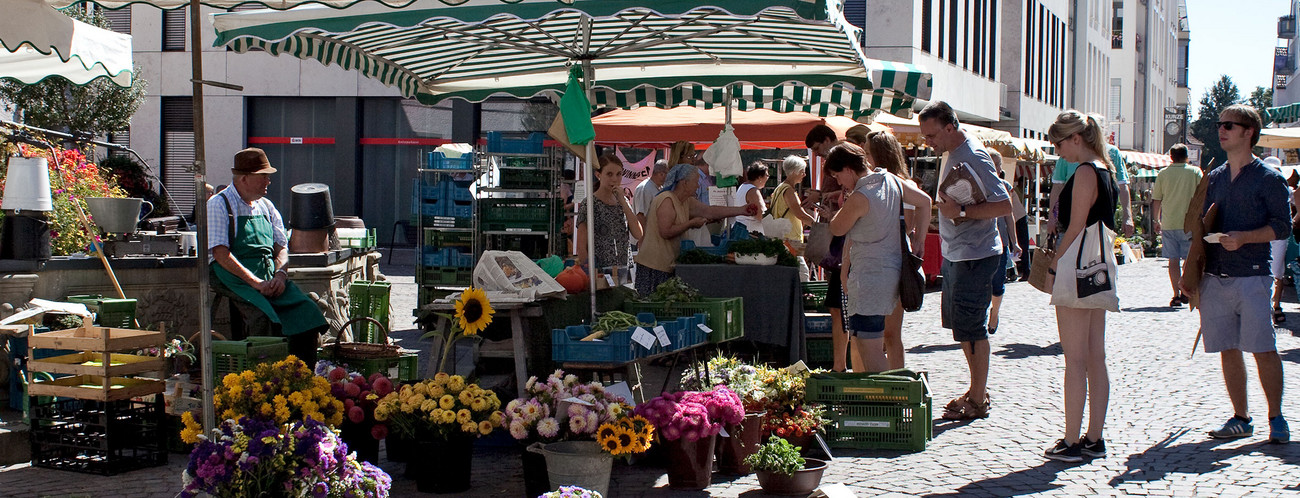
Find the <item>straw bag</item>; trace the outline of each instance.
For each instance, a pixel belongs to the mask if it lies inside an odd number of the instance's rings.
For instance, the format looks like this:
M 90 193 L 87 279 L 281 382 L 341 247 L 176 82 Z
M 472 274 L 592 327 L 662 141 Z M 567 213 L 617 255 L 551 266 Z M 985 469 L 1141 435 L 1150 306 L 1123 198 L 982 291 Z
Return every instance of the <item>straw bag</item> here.
M 1050 294 L 1052 289 L 1048 286 L 1049 275 L 1051 262 L 1055 255 L 1054 244 L 1055 236 L 1050 236 L 1046 247 L 1042 246 L 1038 246 L 1033 252 L 1031 259 L 1031 264 L 1029 280 L 1030 285 L 1042 292 Z

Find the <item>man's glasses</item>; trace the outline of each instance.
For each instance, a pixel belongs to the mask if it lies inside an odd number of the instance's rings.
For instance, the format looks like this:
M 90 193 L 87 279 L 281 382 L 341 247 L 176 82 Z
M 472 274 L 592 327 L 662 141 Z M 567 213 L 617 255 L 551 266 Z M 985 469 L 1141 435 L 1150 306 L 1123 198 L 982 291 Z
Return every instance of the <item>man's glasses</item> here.
M 1251 128 L 1245 124 L 1237 122 L 1229 121 L 1220 121 L 1216 124 L 1220 127 L 1226 130 L 1231 131 L 1234 127 Z

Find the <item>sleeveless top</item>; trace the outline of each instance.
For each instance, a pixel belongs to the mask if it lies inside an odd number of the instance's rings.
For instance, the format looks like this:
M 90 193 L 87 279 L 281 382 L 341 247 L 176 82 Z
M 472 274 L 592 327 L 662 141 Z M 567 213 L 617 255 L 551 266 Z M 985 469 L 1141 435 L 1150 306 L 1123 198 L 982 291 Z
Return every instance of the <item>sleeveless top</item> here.
M 851 265 L 846 289 L 849 315 L 887 315 L 894 309 L 898 296 L 898 284 L 902 263 L 900 251 L 899 208 L 902 201 L 902 191 L 897 177 L 884 171 L 875 171 L 858 180 L 854 193 L 865 197 L 869 204 L 868 212 L 857 220 L 846 236 L 851 243 L 849 254 Z
M 657 213 L 661 205 L 665 202 L 671 202 L 676 212 L 675 223 L 680 224 L 687 222 L 690 218 L 687 206 L 683 203 L 670 191 L 666 191 L 659 194 L 654 198 L 646 217 L 647 222 L 644 231 L 644 238 L 634 259 L 638 265 L 642 265 L 657 270 L 665 272 L 672 272 L 675 267 L 675 261 L 680 252 L 680 243 L 681 235 L 670 239 L 666 239 L 660 236 Z
M 1114 216 L 1118 202 L 1118 194 L 1113 173 L 1103 167 L 1098 166 L 1090 162 L 1085 162 L 1078 167 L 1066 183 L 1058 201 L 1059 210 L 1058 219 L 1059 233 L 1063 234 L 1068 227 L 1072 209 L 1072 199 L 1074 182 L 1079 170 L 1086 166 L 1092 168 L 1097 177 L 1097 198 L 1089 209 L 1084 226 L 1089 226 L 1099 221 L 1112 230 L 1115 230 Z
M 592 259 L 596 268 L 603 268 L 615 266 L 627 266 L 628 257 L 630 232 L 625 214 L 620 204 L 611 205 L 593 196 L 588 196 L 579 206 L 575 224 L 582 224 L 587 222 L 586 212 L 586 203 L 594 198 L 597 202 L 593 206 L 594 217 L 595 253 Z
M 801 242 L 803 241 L 803 223 L 798 217 L 794 215 L 791 208 L 786 202 L 784 197 L 784 193 L 792 188 L 789 183 L 782 182 L 774 191 L 771 199 L 772 211 L 772 216 L 777 219 L 786 219 L 790 221 L 791 225 L 790 231 L 782 236 L 786 240 Z M 796 200 L 799 194 L 795 193 Z
M 761 220 L 762 215 L 766 210 L 766 204 L 759 192 L 759 216 L 751 216 L 743 215 L 735 217 L 735 222 L 744 224 L 749 231 L 763 232 L 763 228 Z M 748 204 L 746 197 L 749 192 L 757 188 L 756 186 L 750 183 L 743 183 L 733 195 L 732 206 L 744 206 Z

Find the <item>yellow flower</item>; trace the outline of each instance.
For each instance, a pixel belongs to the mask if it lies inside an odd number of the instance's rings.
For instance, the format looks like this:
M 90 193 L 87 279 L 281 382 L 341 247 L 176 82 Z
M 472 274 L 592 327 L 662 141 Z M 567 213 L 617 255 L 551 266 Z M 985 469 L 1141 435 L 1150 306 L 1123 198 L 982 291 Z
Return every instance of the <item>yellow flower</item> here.
M 446 410 L 452 409 L 455 405 L 455 399 L 450 395 L 445 395 L 440 398 L 439 403 L 440 407 Z
M 201 425 L 197 423 L 191 412 L 185 412 L 182 416 L 182 421 L 185 427 L 180 433 L 181 440 L 188 444 L 193 444 L 199 442 L 199 435 L 202 430 Z
M 444 410 L 442 416 L 442 423 L 450 424 L 451 423 L 456 422 L 456 413 L 451 410 Z
M 481 421 L 478 425 L 478 430 L 481 435 L 487 435 L 491 433 L 494 429 L 495 425 L 488 421 Z
M 474 398 L 469 404 L 474 411 L 484 411 L 488 409 L 489 403 L 483 398 Z
M 424 395 L 428 394 L 427 389 L 427 384 L 423 382 L 412 385 L 412 391 L 416 394 Z
M 499 411 L 495 411 L 490 415 L 489 420 L 494 426 L 501 426 L 503 419 L 503 413 Z
M 274 412 L 274 407 L 270 404 L 262 403 L 259 411 L 261 415 L 267 417 L 271 416 Z
M 469 405 L 476 399 L 469 390 L 465 390 L 461 391 L 457 397 L 462 404 Z
M 465 335 L 476 335 L 491 323 L 494 311 L 489 302 L 483 289 L 471 287 L 462 292 L 461 298 L 455 304 L 455 315 L 459 327 Z
M 468 433 L 477 433 L 478 429 L 478 426 L 472 422 L 468 422 L 461 425 L 462 431 Z
M 456 420 L 460 423 L 464 424 L 472 422 L 472 415 L 470 411 L 466 409 L 460 409 L 456 414 Z
M 449 378 L 447 382 L 446 386 L 449 391 L 453 393 L 457 393 L 466 387 L 464 378 L 458 375 L 454 375 Z
M 429 411 L 430 416 L 429 419 L 435 423 L 439 423 L 441 422 L 444 410 L 440 408 L 435 408 Z
M 389 415 L 388 410 L 386 406 L 381 405 L 376 407 L 374 412 L 374 416 L 376 421 L 383 422 L 388 420 Z
M 428 390 L 428 396 L 431 398 L 440 398 L 447 393 L 444 387 L 439 385 L 431 385 Z
M 445 385 L 450 377 L 450 375 L 444 372 L 438 372 L 435 376 L 432 380 L 433 380 L 434 385 Z

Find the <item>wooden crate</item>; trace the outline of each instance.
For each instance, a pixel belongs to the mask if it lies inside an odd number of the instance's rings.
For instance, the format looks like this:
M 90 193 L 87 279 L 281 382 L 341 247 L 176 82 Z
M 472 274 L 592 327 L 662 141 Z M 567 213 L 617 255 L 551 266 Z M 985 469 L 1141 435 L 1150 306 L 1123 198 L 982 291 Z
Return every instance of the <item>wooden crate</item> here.
M 162 346 L 166 340 L 165 331 L 155 331 L 124 329 L 94 326 L 87 323 L 80 328 L 55 331 L 31 335 L 29 339 L 29 348 L 34 349 L 38 348 L 59 349 L 95 352 L 107 352 L 142 349 L 151 347 Z
M 154 356 L 145 356 L 123 353 L 81 352 L 29 361 L 28 370 L 62 374 L 116 377 L 165 370 L 164 359 Z M 103 364 L 106 356 L 108 365 Z
M 107 377 L 91 375 L 77 375 L 56 379 L 51 381 L 29 382 L 27 393 L 31 396 L 54 396 L 87 400 L 106 401 L 118 401 L 146 395 L 164 393 L 165 384 L 161 380 L 141 378 Z

